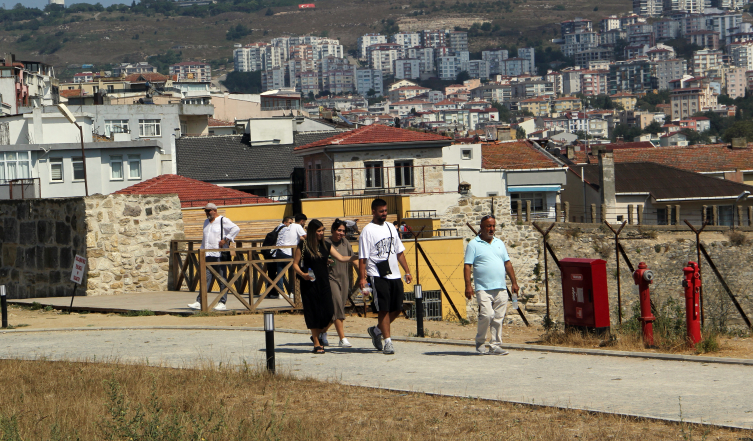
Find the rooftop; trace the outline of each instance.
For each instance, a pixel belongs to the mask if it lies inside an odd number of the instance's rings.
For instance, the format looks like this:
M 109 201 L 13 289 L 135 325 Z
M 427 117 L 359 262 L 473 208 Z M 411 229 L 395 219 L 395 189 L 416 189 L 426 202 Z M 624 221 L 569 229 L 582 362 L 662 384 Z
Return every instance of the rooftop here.
M 512 141 L 486 143 L 482 144 L 482 169 L 528 169 L 551 168 L 561 168 L 563 165 L 539 149 L 538 150 L 530 140 L 518 140 Z
M 378 124 L 374 124 L 350 131 L 343 132 L 325 139 L 318 140 L 295 148 L 296 151 L 319 147 L 344 145 L 363 144 L 404 143 L 408 143 L 450 140 L 447 137 L 430 133 L 418 132 L 410 130 L 386 126 Z
M 218 203 L 218 205 L 230 205 L 268 203 L 275 202 L 269 199 L 240 191 L 173 174 L 165 174 L 139 183 L 115 192 L 117 194 L 136 194 L 140 195 L 177 194 L 181 202 L 181 207 L 198 207 L 203 206 L 210 202 Z

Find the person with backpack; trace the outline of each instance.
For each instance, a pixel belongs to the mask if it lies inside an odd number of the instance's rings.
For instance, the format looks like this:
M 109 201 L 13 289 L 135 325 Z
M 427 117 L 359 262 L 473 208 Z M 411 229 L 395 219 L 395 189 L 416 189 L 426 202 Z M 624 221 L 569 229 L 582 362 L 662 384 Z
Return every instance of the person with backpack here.
M 282 220 L 280 224 L 271 231 L 267 233 L 262 244 L 263 247 L 276 246 L 279 235 L 282 229 L 287 227 L 293 222 L 293 217 L 289 216 L 285 216 Z M 277 263 L 270 263 L 266 265 L 268 277 L 273 281 L 277 275 Z M 274 259 L 277 250 L 265 250 L 261 253 L 265 259 Z M 277 295 L 271 293 L 266 298 L 272 298 Z
M 293 258 L 293 248 L 298 245 L 301 239 L 306 238 L 306 232 L 304 227 L 308 218 L 304 213 L 295 214 L 294 222 L 279 231 L 276 246 L 288 246 L 289 248 L 280 248 L 274 257 L 278 259 Z M 277 262 L 277 269 L 278 275 L 287 266 L 288 262 Z M 284 284 L 288 277 L 284 276 L 278 282 L 278 286 L 280 291 L 284 291 Z M 268 295 L 267 298 L 278 298 L 279 291 L 273 295 Z M 292 292 L 288 294 L 293 295 Z

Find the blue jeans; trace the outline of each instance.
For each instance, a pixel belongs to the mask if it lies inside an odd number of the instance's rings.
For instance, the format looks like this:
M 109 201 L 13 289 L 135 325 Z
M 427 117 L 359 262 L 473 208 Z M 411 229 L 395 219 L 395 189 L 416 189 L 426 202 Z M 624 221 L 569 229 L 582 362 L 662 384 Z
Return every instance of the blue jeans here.
M 278 286 L 283 294 L 285 292 L 284 285 L 285 281 L 287 281 L 287 274 L 286 274 L 278 280 L 277 286 Z M 277 262 L 277 275 L 279 276 L 284 270 L 288 263 L 289 262 Z M 279 293 L 276 289 L 272 291 L 268 294 L 273 297 L 279 295 Z M 290 256 L 288 256 L 282 253 L 278 253 L 278 258 L 286 258 Z
M 213 284 L 215 280 L 214 274 L 212 274 L 208 266 L 206 270 L 207 288 L 207 292 L 210 293 Z M 227 279 L 227 265 L 222 265 L 218 266 L 213 266 L 217 271 L 223 278 Z M 206 256 L 206 262 L 220 262 L 220 257 Z M 227 300 L 227 291 L 220 300 L 220 304 L 221 303 L 225 304 Z M 200 302 L 201 295 L 199 294 L 196 301 Z M 220 284 L 220 291 L 224 287 Z

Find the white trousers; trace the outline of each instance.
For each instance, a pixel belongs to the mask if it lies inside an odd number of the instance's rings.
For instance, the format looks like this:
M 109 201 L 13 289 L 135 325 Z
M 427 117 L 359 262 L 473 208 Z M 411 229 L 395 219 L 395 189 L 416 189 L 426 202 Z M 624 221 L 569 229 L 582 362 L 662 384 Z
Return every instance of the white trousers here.
M 485 345 L 487 333 L 490 329 L 491 333 L 490 347 L 502 344 L 502 327 L 508 304 L 508 295 L 505 289 L 487 290 L 480 290 L 476 291 L 476 297 L 479 309 L 478 316 L 478 329 L 475 341 L 477 350 Z

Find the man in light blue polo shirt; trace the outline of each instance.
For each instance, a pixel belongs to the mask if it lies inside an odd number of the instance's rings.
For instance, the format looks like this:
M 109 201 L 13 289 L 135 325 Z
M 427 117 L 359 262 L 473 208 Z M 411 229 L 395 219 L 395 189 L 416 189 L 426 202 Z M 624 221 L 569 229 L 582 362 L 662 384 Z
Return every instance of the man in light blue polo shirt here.
M 464 262 L 465 295 L 470 300 L 475 292 L 479 306 L 478 319 L 478 329 L 475 341 L 477 351 L 481 354 L 507 355 L 507 351 L 500 347 L 502 340 L 502 327 L 507 308 L 508 298 L 505 275 L 509 275 L 513 293 L 518 294 L 519 290 L 515 274 L 504 243 L 499 239 L 494 237 L 496 226 L 496 220 L 493 215 L 487 215 L 481 219 L 479 235 L 470 241 L 466 248 Z M 491 340 L 487 348 L 486 341 L 486 334 L 491 329 Z M 471 271 L 473 270 L 475 289 L 471 282 Z

